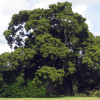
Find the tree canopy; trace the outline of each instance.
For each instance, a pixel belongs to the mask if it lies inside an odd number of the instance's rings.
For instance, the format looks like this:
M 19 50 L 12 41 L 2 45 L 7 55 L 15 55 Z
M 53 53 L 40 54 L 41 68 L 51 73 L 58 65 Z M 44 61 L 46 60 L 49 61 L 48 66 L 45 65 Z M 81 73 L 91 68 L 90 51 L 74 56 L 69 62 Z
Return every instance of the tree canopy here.
M 72 11 L 72 4 L 68 2 L 58 2 L 57 4 L 53 4 L 49 5 L 49 9 L 40 9 L 40 8 L 29 11 L 27 10 L 21 11 L 17 14 L 13 15 L 8 27 L 8 29 L 4 31 L 3 35 L 4 35 L 7 42 L 10 47 L 15 49 L 16 50 L 10 53 L 3 53 L 0 57 L 0 64 L 1 78 L 0 80 L 5 82 L 10 85 L 16 83 L 18 83 L 24 86 L 26 85 L 27 86 L 29 80 L 36 83 L 37 86 L 38 82 L 40 82 L 46 89 L 46 95 L 59 94 L 72 95 L 76 92 L 74 91 L 81 92 L 88 94 L 88 91 L 92 90 L 98 86 L 100 85 L 99 81 L 100 79 L 100 73 L 99 69 L 100 69 L 99 57 L 100 52 L 99 47 L 100 49 L 99 42 L 100 38 L 99 36 L 95 37 L 93 35 L 88 29 L 88 25 L 85 23 L 86 19 L 81 15 Z M 8 79 L 7 78 L 8 74 L 13 77 Z M 59 84 L 61 86 L 61 90 L 59 86 Z

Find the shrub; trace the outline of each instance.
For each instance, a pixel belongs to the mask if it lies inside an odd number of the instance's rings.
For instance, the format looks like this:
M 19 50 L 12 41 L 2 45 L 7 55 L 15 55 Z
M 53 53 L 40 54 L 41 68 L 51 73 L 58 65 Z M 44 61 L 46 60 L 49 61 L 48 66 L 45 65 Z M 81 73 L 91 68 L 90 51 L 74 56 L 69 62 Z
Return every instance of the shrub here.
M 41 97 L 45 96 L 46 92 L 46 90 L 44 86 L 42 85 L 39 86 L 35 85 L 31 82 L 29 82 L 26 89 L 26 94 L 25 92 L 27 98 L 28 97 Z
M 10 99 L 10 97 L 14 98 L 18 98 L 25 97 L 24 90 L 23 85 L 22 87 L 19 83 L 15 83 L 13 84 L 4 90 L 5 96 L 3 97 L 9 97 Z
M 1 97 L 14 98 L 19 98 L 32 97 L 40 97 L 45 96 L 46 92 L 45 87 L 41 85 L 39 87 L 30 82 L 30 83 L 27 84 L 27 86 L 24 86 L 18 83 L 14 83 L 10 86 L 9 86 L 6 84 L 4 84 L 3 88 L 4 86 L 4 88 L 3 92 L 1 96 Z
M 73 85 L 73 95 L 74 95 L 78 92 L 78 88 L 77 85 Z
M 6 92 L 5 92 L 8 87 L 9 89 L 9 85 L 5 82 L 1 83 L 3 84 L 0 84 L 1 85 L 0 88 L 0 97 L 6 97 Z
M 94 93 L 94 90 L 90 90 L 92 91 L 89 91 L 89 97 L 92 97 Z
M 87 95 L 82 93 L 77 93 L 73 96 L 78 97 L 87 97 Z
M 100 90 L 96 90 L 93 94 L 92 96 L 95 97 L 100 97 Z

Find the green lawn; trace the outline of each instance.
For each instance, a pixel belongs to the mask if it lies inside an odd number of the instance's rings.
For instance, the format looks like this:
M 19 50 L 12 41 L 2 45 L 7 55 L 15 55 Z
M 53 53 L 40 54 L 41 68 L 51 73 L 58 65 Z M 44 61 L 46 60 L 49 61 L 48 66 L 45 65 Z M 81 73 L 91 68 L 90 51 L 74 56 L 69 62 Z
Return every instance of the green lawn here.
M 94 97 L 64 97 L 60 98 L 0 98 L 0 100 L 100 100 L 100 98 Z

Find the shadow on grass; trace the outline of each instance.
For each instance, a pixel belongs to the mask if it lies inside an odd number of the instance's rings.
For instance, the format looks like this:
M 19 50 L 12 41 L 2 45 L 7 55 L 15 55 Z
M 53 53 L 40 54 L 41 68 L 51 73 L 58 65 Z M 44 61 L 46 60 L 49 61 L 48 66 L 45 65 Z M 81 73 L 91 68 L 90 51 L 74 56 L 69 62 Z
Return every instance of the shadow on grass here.
M 68 97 L 66 98 L 75 97 L 73 96 L 61 95 L 60 96 L 56 95 L 50 95 L 52 96 L 48 96 L 36 97 L 33 98 L 63 98 Z

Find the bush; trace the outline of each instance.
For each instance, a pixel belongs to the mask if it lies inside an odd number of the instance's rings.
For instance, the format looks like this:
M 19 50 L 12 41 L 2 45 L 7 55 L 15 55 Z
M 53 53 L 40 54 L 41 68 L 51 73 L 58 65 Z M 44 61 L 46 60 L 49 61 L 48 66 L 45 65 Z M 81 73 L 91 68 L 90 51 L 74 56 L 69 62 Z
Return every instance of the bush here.
M 9 86 L 6 82 L 2 82 L 4 83 L 0 84 L 1 85 L 0 88 L 0 97 L 6 97 L 6 94 L 5 90 L 10 87 Z
M 4 92 L 5 96 L 3 97 L 8 97 L 11 98 L 9 97 L 13 98 L 17 98 L 26 97 L 24 93 L 24 90 L 23 85 L 22 87 L 19 83 L 15 83 L 13 84 L 4 90 Z
M 40 85 L 39 87 L 35 85 L 32 85 L 34 84 L 30 82 L 30 84 L 29 82 L 27 86 L 24 86 L 18 83 L 14 83 L 10 86 L 6 84 L 4 84 L 4 89 L 2 94 L 1 97 L 14 98 L 19 98 L 32 97 L 40 97 L 45 96 L 46 92 L 46 90 L 44 86 Z
M 94 93 L 94 90 L 90 90 L 92 91 L 89 91 L 89 97 L 92 97 Z
M 78 90 L 78 89 L 77 85 L 73 85 L 73 95 L 77 94 Z
M 93 94 L 92 96 L 95 97 L 100 97 L 100 90 L 96 90 Z
M 77 93 L 73 96 L 78 97 L 87 97 L 87 95 L 82 93 Z
M 45 96 L 46 92 L 46 90 L 44 86 L 42 85 L 38 86 L 33 84 L 34 83 L 29 82 L 26 89 L 26 94 L 25 92 L 27 98 L 28 97 L 41 97 Z

